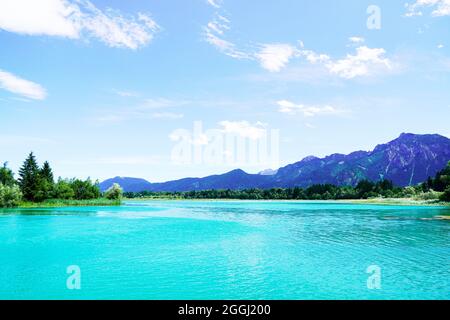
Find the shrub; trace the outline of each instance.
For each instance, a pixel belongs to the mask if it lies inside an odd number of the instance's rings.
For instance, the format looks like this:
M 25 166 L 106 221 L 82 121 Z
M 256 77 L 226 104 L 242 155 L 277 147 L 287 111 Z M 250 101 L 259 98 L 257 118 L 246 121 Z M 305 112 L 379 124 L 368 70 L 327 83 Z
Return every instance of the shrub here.
M 0 207 L 7 207 L 5 208 L 15 207 L 19 205 L 22 199 L 22 194 L 19 187 L 15 185 L 13 186 L 6 186 L 0 183 Z
M 75 194 L 74 198 L 77 200 L 85 200 L 96 199 L 100 197 L 100 191 L 99 187 L 97 183 L 93 183 L 90 179 L 88 179 L 84 181 L 77 179 L 75 179 L 71 181 L 71 186 Z
M 75 197 L 75 193 L 69 181 L 65 180 L 59 179 L 57 183 L 55 184 L 54 189 L 54 198 L 63 200 L 67 200 L 72 199 Z
M 427 192 L 425 192 L 419 193 L 415 198 L 415 199 L 420 200 L 439 200 L 441 194 L 442 193 L 431 190 Z
M 414 187 L 410 186 L 403 188 L 403 196 L 406 197 L 412 197 L 416 196 L 416 189 Z
M 123 196 L 123 191 L 119 184 L 115 183 L 105 192 L 105 197 L 110 200 L 120 200 Z

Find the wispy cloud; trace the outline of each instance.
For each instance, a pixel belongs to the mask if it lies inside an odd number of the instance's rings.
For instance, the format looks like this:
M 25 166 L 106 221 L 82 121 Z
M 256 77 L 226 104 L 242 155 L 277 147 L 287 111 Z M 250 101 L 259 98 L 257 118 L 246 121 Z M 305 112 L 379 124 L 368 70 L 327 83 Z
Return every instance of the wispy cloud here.
M 11 73 L 4 71 L 0 70 L 0 88 L 2 88 L 13 93 L 17 94 L 30 99 L 38 100 L 42 100 L 46 98 L 47 94 L 46 90 L 39 84 L 33 82 L 19 77 Z
M 265 136 L 267 129 L 267 125 L 260 122 L 256 122 L 255 124 L 251 124 L 250 122 L 246 121 L 222 121 L 218 124 L 221 126 L 221 131 L 227 134 L 235 134 L 244 138 L 248 138 L 253 140 L 257 140 Z
M 351 44 L 354 45 L 359 45 L 365 42 L 365 38 L 357 36 L 353 36 L 348 39 Z
M 277 73 L 285 69 L 292 60 L 302 58 L 311 64 L 323 66 L 330 74 L 339 76 L 344 79 L 351 79 L 364 76 L 370 76 L 380 72 L 390 70 L 393 66 L 390 60 L 386 56 L 386 51 L 382 48 L 370 48 L 361 44 L 365 42 L 365 38 L 358 36 L 353 36 L 349 38 L 352 47 L 356 47 L 356 54 L 347 54 L 346 58 L 338 59 L 332 59 L 328 54 L 318 53 L 312 50 L 305 49 L 303 42 L 300 41 L 299 45 L 295 45 L 287 43 L 263 43 L 243 50 L 242 47 L 248 48 L 250 46 L 240 46 L 240 48 L 232 41 L 228 39 L 227 34 L 230 29 L 230 20 L 222 15 L 218 7 L 215 18 L 209 22 L 204 28 L 206 41 L 228 56 L 238 59 L 244 59 L 257 61 L 263 69 L 273 73 Z
M 141 103 L 130 107 L 124 107 L 117 110 L 103 110 L 101 115 L 95 117 L 95 122 L 103 124 L 112 123 L 118 123 L 131 120 L 142 119 L 140 120 L 159 119 L 176 120 L 184 117 L 185 114 L 165 111 L 160 111 L 165 109 L 186 106 L 190 102 L 183 100 L 175 100 L 164 98 L 152 98 L 143 100 Z
M 217 48 L 218 50 L 231 57 L 239 59 L 250 59 L 251 55 L 243 51 L 237 49 L 235 44 L 229 41 L 224 38 L 225 32 L 230 29 L 230 21 L 222 15 L 217 14 L 215 18 L 211 21 L 204 27 L 205 37 L 205 41 Z
M 370 48 L 363 46 L 356 49 L 356 54 L 348 54 L 345 58 L 333 61 L 331 60 L 325 63 L 325 65 L 331 73 L 346 79 L 350 79 L 361 76 L 368 76 L 380 71 L 392 69 L 392 64 L 390 60 L 385 57 L 386 51 L 381 48 Z
M 330 105 L 313 105 L 297 104 L 287 100 L 281 100 L 277 101 L 278 111 L 282 113 L 293 115 L 297 114 L 301 114 L 305 117 L 311 117 L 323 115 L 332 115 L 343 114 L 344 110 L 334 107 Z
M 219 0 L 206 0 L 208 4 L 216 8 L 220 8 L 221 6 L 221 2 L 223 1 Z
M 298 50 L 293 46 L 289 44 L 264 44 L 260 52 L 256 53 L 255 56 L 259 61 L 262 67 L 267 70 L 273 72 L 278 72 L 288 64 L 291 58 L 298 54 Z
M 103 11 L 97 8 L 94 4 L 87 0 L 43 0 L 39 1 L 19 0 L 12 1 L 0 1 L 0 30 L 29 35 L 37 36 L 42 35 L 63 37 L 73 39 L 88 38 L 96 38 L 111 47 L 118 47 L 136 49 L 149 43 L 160 29 L 157 23 L 147 14 L 139 13 L 135 16 L 124 16 L 121 12 L 109 8 Z
M 431 8 L 432 10 L 431 15 L 435 17 L 450 16 L 450 0 L 417 0 L 413 3 L 406 3 L 405 6 L 407 10 L 405 16 L 410 17 L 417 16 L 421 16 L 425 14 L 421 11 L 425 8 Z
M 132 91 L 128 91 L 116 90 L 115 93 L 120 96 L 123 97 L 139 97 L 140 95 L 139 93 Z

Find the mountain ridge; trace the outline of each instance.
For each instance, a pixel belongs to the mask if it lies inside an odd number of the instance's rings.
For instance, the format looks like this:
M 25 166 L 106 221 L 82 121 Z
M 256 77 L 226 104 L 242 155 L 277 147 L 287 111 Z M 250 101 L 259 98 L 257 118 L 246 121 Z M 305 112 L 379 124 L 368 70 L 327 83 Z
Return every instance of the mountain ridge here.
M 142 191 L 167 192 L 197 191 L 215 189 L 230 189 L 234 190 L 255 188 L 268 189 L 272 188 L 305 187 L 315 184 L 356 185 L 360 180 L 365 179 L 376 181 L 383 179 L 391 180 L 396 185 L 401 186 L 414 185 L 424 181 L 429 177 L 434 175 L 445 166 L 450 159 L 450 139 L 437 134 L 427 134 L 421 135 L 409 133 L 402 133 L 399 137 L 389 142 L 377 145 L 372 151 L 355 151 L 346 155 L 338 153 L 332 154 L 322 158 L 311 156 L 306 157 L 298 162 L 282 167 L 275 171 L 273 175 L 255 174 L 250 174 L 240 169 L 236 169 L 224 174 L 207 176 L 203 178 L 187 178 L 159 183 L 151 183 L 143 179 L 118 177 L 106 180 L 100 184 L 101 191 L 107 190 L 114 182 L 120 184 L 125 191 L 136 192 Z

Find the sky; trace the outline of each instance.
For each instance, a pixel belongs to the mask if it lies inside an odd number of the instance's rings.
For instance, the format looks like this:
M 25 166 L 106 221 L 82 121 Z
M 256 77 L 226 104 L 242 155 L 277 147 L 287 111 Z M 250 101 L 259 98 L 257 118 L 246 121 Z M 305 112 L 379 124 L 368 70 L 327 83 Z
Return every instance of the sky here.
M 450 137 L 450 0 L 350 0 L 346 1 L 304 0 L 132 0 L 0 0 L 0 162 L 8 161 L 11 168 L 17 171 L 28 153 L 33 150 L 40 162 L 49 160 L 56 176 L 104 179 L 117 176 L 138 177 L 154 182 L 223 173 L 239 167 L 252 174 L 298 161 L 309 155 L 322 156 L 359 150 L 372 150 L 376 145 L 395 139 L 403 132 L 440 134 Z

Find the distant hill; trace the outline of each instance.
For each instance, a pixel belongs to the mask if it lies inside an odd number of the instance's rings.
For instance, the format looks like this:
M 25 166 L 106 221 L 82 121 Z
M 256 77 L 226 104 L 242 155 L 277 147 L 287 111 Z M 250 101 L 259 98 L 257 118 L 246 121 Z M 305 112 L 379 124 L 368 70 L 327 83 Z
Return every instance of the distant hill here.
M 106 191 L 109 188 L 115 183 L 119 184 L 125 191 L 130 192 L 137 192 L 145 190 L 149 190 L 150 187 L 151 189 L 152 184 L 144 179 L 137 178 L 123 177 L 116 177 L 104 181 L 100 183 L 100 188 L 102 192 Z
M 313 184 L 356 185 L 360 180 L 365 179 L 376 181 L 383 179 L 391 180 L 397 186 L 415 185 L 426 180 L 429 176 L 433 176 L 446 165 L 450 158 L 450 139 L 440 135 L 417 135 L 404 133 L 398 138 L 388 143 L 379 145 L 372 151 L 357 151 L 347 155 L 341 154 L 335 154 L 322 158 L 310 156 L 296 163 L 289 165 L 271 173 L 250 174 L 238 169 L 225 174 L 210 176 L 203 178 L 189 178 L 161 183 L 151 183 L 143 179 L 127 178 L 116 178 L 107 180 L 101 183 L 101 189 L 105 190 L 115 183 L 119 183 L 125 191 L 182 191 L 220 189 L 236 189 L 262 188 L 266 189 L 276 187 L 284 188 L 289 187 L 307 187 Z

